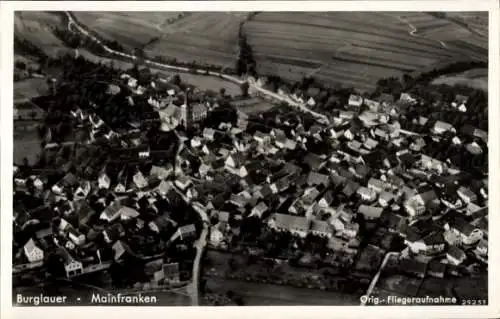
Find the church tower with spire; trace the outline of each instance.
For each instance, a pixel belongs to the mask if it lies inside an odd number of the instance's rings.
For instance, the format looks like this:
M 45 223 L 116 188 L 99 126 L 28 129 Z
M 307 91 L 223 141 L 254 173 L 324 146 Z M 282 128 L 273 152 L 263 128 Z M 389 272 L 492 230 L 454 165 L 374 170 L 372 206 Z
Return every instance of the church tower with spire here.
M 189 128 L 191 126 L 192 118 L 192 110 L 190 104 L 189 106 L 188 97 L 188 91 L 187 89 L 184 93 L 184 102 L 181 107 L 181 125 L 185 127 L 185 128 Z

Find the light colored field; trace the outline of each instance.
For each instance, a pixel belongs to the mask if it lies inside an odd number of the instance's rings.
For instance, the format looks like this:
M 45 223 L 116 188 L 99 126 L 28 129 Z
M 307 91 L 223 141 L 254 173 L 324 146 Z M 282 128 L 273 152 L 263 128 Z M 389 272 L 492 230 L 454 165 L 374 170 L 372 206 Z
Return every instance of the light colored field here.
M 379 78 L 400 75 L 405 72 L 416 70 L 447 60 L 464 57 L 482 59 L 486 56 L 480 47 L 487 45 L 487 40 L 473 34 L 464 27 L 448 20 L 438 18 L 429 14 L 417 12 L 408 13 L 394 12 L 299 12 L 264 12 L 256 15 L 252 20 L 245 23 L 244 29 L 257 60 L 258 72 L 278 75 L 286 79 L 295 80 L 311 75 L 330 84 L 340 83 L 357 88 L 361 91 L 368 91 L 372 89 Z
M 477 89 L 488 91 L 488 69 L 482 68 L 478 68 L 476 69 L 472 69 L 462 73 L 443 76 L 437 78 L 431 83 L 438 85 L 440 84 L 455 85 L 457 84 L 464 85 Z
M 208 90 L 219 91 L 219 89 L 224 88 L 227 94 L 234 96 L 241 94 L 241 90 L 239 86 L 231 82 L 212 76 L 208 76 L 196 74 L 184 73 L 180 73 L 179 75 L 182 81 L 189 84 L 193 85 L 201 90 Z
M 55 14 L 41 11 L 16 11 L 14 15 L 14 29 L 15 35 L 30 42 L 34 45 L 45 51 L 48 56 L 56 56 L 69 50 L 65 46 L 52 32 L 57 27 L 64 26 L 61 17 Z
M 228 291 L 233 291 L 237 294 L 242 296 L 246 305 L 253 306 L 324 306 L 359 305 L 359 297 L 354 295 L 350 295 L 339 292 L 325 291 L 313 289 L 291 287 L 291 286 L 255 283 L 229 279 L 213 278 L 208 277 L 206 286 L 214 292 L 224 294 Z
M 26 99 L 28 100 L 38 96 L 46 94 L 48 90 L 48 86 L 45 79 L 37 78 L 25 79 L 27 80 L 19 81 L 14 83 L 14 100 Z
M 270 110 L 275 107 L 275 105 L 267 101 L 258 99 L 255 99 L 255 101 L 250 101 L 250 103 L 238 106 L 237 109 L 249 115 L 258 114 L 266 112 Z
M 477 69 L 472 69 L 465 72 L 462 74 L 465 76 L 472 79 L 479 78 L 487 78 L 488 76 L 488 69 L 484 68 L 479 68 Z

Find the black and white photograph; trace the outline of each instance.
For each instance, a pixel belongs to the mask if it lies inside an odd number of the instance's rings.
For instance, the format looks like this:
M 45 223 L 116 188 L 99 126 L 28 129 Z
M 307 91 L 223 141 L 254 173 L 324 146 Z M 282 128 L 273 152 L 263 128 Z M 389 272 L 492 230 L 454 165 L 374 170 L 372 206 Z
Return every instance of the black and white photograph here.
M 11 191 L 2 195 L 2 232 L 12 232 L 8 242 L 1 240 L 10 264 L 11 307 L 125 307 L 123 313 L 137 306 L 231 306 L 358 306 L 366 311 L 383 306 L 492 306 L 489 264 L 489 208 L 490 178 L 492 148 L 498 149 L 498 140 L 489 141 L 489 83 L 499 76 L 491 73 L 491 45 L 489 23 L 495 6 L 468 10 L 388 10 L 362 10 L 338 11 L 317 6 L 294 11 L 265 10 L 254 4 L 253 9 L 203 10 L 203 5 L 169 11 L 166 5 L 102 11 L 97 5 L 65 10 L 63 2 L 58 2 L 49 10 L 13 10 L 11 42 L 12 100 L 1 106 L 12 111 L 12 136 L 2 134 L 2 153 L 9 152 L 10 165 L 2 167 L 2 190 Z

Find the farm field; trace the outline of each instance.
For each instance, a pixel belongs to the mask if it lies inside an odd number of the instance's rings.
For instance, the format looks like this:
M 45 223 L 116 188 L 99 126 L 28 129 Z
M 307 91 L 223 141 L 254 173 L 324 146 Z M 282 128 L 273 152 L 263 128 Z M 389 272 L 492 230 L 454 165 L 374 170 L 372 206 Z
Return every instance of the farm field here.
M 116 59 L 109 58 L 98 56 L 84 49 L 78 49 L 78 55 L 82 56 L 83 57 L 87 60 L 97 63 L 99 62 L 104 64 L 108 64 L 108 65 L 112 64 L 114 68 L 117 68 L 123 70 L 128 70 L 132 68 L 133 68 L 134 64 L 132 63 L 123 61 Z
M 201 90 L 212 90 L 217 91 L 222 88 L 223 88 L 227 91 L 224 93 L 234 96 L 241 94 L 241 89 L 237 84 L 212 76 L 207 76 L 199 74 L 179 73 L 179 75 L 183 82 L 193 85 Z
M 142 48 L 147 55 L 152 57 L 159 56 L 168 59 L 173 59 L 187 63 L 195 61 L 199 64 L 229 67 L 234 67 L 238 48 L 238 33 L 240 22 L 245 19 L 247 13 L 202 12 L 78 12 L 73 13 L 80 22 L 106 39 L 115 40 L 129 49 Z
M 274 108 L 276 105 L 270 102 L 260 98 L 256 97 L 240 101 L 233 103 L 236 105 L 237 109 L 249 115 L 257 114 L 266 112 Z
M 442 19 L 426 13 L 414 12 L 410 13 L 390 12 L 302 12 L 298 13 L 276 12 L 264 12 L 255 15 L 251 21 L 245 22 L 243 30 L 253 51 L 257 64 L 257 72 L 263 74 L 274 74 L 290 80 L 297 80 L 305 76 L 313 76 L 331 85 L 340 84 L 353 87 L 361 91 L 370 91 L 381 77 L 397 76 L 451 59 L 487 59 L 487 39 L 474 34 L 464 27 L 447 19 Z
M 14 15 L 14 33 L 18 38 L 26 40 L 43 50 L 47 55 L 55 57 L 69 50 L 53 33 L 52 30 L 57 27 L 61 27 L 63 24 L 62 18 L 58 15 L 53 13 L 38 11 L 17 11 Z
M 462 21 L 468 25 L 474 31 L 487 37 L 488 33 L 488 12 L 450 12 L 446 14 L 448 17 L 458 19 Z
M 20 165 L 23 164 L 23 159 L 27 158 L 30 165 L 34 164 L 38 161 L 39 157 L 42 152 L 41 141 L 39 134 L 36 128 L 39 123 L 34 121 L 17 121 L 14 126 L 13 139 L 14 143 L 13 152 L 13 158 L 14 164 Z
M 177 59 L 178 61 L 187 62 L 195 61 L 199 64 L 206 65 L 214 65 L 233 68 L 236 62 L 238 49 L 238 35 L 240 22 L 245 19 L 246 14 L 242 13 L 208 12 L 193 12 L 188 15 L 165 27 L 162 34 L 158 40 L 145 47 L 145 52 L 151 56 L 157 56 L 159 55 Z
M 121 12 L 77 11 L 73 13 L 78 21 L 97 33 L 106 40 L 115 40 L 128 49 L 132 49 L 144 46 L 148 41 L 162 34 L 162 26 L 178 16 L 181 12 Z

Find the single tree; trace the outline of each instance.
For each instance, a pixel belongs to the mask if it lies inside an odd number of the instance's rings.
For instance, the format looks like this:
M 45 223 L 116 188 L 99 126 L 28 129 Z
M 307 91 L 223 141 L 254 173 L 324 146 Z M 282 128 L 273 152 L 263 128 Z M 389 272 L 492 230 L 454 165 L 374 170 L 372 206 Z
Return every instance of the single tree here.
M 247 96 L 248 98 L 249 92 L 249 85 L 247 81 L 243 82 L 240 86 L 240 88 L 242 92 L 242 96 L 246 98 Z

